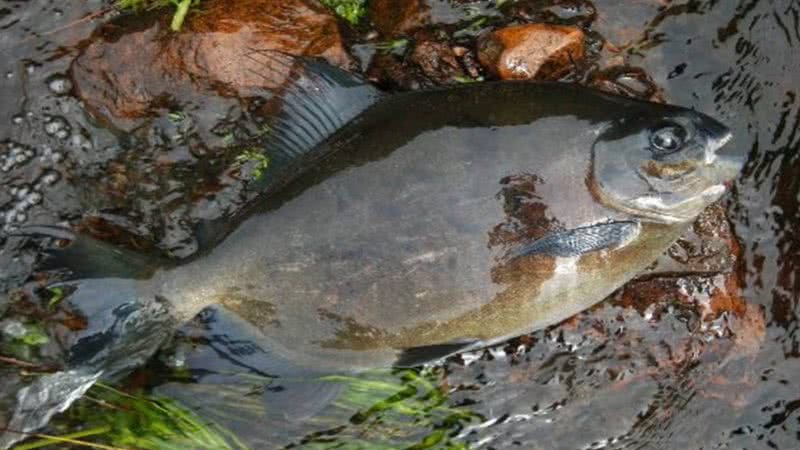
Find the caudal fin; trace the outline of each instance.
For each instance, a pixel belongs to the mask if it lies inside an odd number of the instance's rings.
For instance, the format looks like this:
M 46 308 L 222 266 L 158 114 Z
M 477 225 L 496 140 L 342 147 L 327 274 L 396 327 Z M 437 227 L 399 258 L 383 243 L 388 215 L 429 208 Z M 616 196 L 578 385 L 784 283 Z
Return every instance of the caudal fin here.
M 54 414 L 64 411 L 99 379 L 116 379 L 126 374 L 134 368 L 143 365 L 171 335 L 174 328 L 174 320 L 168 305 L 156 299 L 141 296 L 140 282 L 129 279 L 104 278 L 83 280 L 60 284 L 71 292 L 66 300 L 88 318 L 88 326 L 75 336 L 69 349 L 64 370 L 59 372 L 42 376 L 18 392 L 16 405 L 6 433 L 0 435 L 0 448 L 7 448 L 30 433 L 46 425 Z
M 21 228 L 14 234 L 40 238 L 50 238 L 68 242 L 66 246 L 48 250 L 46 258 L 38 266 L 39 270 L 49 270 L 64 269 L 68 270 L 72 279 L 105 278 L 125 278 L 140 279 L 147 278 L 153 274 L 157 268 L 170 264 L 161 258 L 148 256 L 98 240 L 88 235 L 73 232 L 65 227 L 36 225 Z

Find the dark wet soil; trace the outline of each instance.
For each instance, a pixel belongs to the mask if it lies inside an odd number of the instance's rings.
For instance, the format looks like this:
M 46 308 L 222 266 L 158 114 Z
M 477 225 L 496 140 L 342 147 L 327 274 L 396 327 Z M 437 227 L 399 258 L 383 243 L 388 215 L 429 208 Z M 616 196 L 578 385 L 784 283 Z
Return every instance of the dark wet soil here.
M 750 158 L 732 193 L 706 215 L 649 273 L 621 289 L 609 300 L 561 324 L 491 350 L 450 359 L 436 374 L 437 389 L 448 394 L 447 405 L 474 414 L 454 421 L 446 414 L 387 426 L 388 417 L 333 411 L 327 421 L 304 428 L 293 441 L 332 446 L 335 442 L 428 443 L 443 449 L 448 440 L 475 448 L 798 448 L 800 444 L 800 338 L 798 334 L 800 286 L 800 185 L 800 107 L 797 68 L 800 63 L 800 3 L 795 0 L 637 0 L 623 3 L 609 0 L 410 1 L 372 0 L 363 23 L 352 27 L 312 0 L 231 2 L 203 0 L 178 35 L 168 30 L 170 10 L 121 15 L 107 1 L 0 0 L 0 283 L 1 300 L 0 424 L 6 422 L 16 389 L 38 374 L 58 368 L 68 334 L 88 325 L 80 313 L 47 302 L 61 294 L 40 292 L 41 300 L 15 290 L 41 281 L 32 272 L 43 243 L 13 234 L 24 224 L 70 224 L 117 244 L 178 259 L 187 258 L 209 245 L 197 227 L 236 215 L 256 195 L 249 182 L 250 167 L 236 157 L 259 140 L 260 127 L 283 75 L 257 73 L 259 60 L 240 56 L 271 50 L 318 56 L 362 74 L 385 90 L 405 90 L 502 78 L 531 78 L 577 82 L 625 95 L 694 107 L 727 123 L 735 133 L 732 144 L 749 150 Z M 209 371 L 230 369 L 208 344 L 216 339 L 213 329 L 190 323 L 172 345 L 126 382 L 169 394 L 191 406 Z M 259 427 L 246 422 L 227 424 L 250 443 L 264 442 Z M 176 363 L 193 374 L 194 384 L 175 383 Z M 39 332 L 47 343 L 18 346 L 20 333 L 35 339 Z M 58 421 L 59 432 L 81 428 L 66 415 Z M 449 439 L 432 442 L 438 429 Z

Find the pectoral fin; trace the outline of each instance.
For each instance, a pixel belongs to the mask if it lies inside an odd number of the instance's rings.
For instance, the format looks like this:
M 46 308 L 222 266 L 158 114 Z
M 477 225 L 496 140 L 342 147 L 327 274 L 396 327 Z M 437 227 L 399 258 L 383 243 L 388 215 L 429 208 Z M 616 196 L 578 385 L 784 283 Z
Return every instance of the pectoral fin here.
M 518 249 L 512 253 L 511 257 L 521 257 L 533 255 L 540 255 L 556 257 L 572 257 L 579 256 L 585 253 L 620 247 L 631 240 L 639 233 L 640 223 L 633 221 L 617 221 L 576 228 L 557 232 L 548 235 Z

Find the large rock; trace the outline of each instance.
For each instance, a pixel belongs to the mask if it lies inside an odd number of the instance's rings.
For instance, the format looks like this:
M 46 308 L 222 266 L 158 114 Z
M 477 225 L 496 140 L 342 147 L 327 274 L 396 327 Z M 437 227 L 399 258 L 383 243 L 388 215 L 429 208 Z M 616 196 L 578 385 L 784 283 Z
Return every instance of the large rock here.
M 503 79 L 519 79 L 556 80 L 568 74 L 585 59 L 585 34 L 579 27 L 542 24 L 529 24 L 502 28 L 483 35 L 478 42 L 478 56 L 482 65 L 495 75 Z
M 189 15 L 183 31 L 176 33 L 169 31 L 167 15 L 160 11 L 148 18 L 135 17 L 101 26 L 70 67 L 76 94 L 85 102 L 87 109 L 100 119 L 124 129 L 130 128 L 135 119 L 149 116 L 158 110 L 167 110 L 189 99 L 206 97 L 210 94 L 230 98 L 246 98 L 281 85 L 288 73 L 288 68 L 273 62 L 270 55 L 275 51 L 293 55 L 321 56 L 337 66 L 348 66 L 352 61 L 344 48 L 336 17 L 314 0 L 244 0 L 233 2 L 222 0 L 209 0 L 202 3 L 200 11 Z
M 405 33 L 411 30 L 421 27 L 430 23 L 430 7 L 425 0 L 372 0 L 368 2 L 370 20 L 377 31 L 384 37 L 390 37 Z

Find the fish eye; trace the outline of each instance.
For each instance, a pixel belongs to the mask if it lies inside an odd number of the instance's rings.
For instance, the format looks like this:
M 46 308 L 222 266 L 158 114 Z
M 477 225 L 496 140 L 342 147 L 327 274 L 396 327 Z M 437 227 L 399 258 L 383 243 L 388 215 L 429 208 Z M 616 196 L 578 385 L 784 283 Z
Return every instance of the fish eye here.
M 665 123 L 651 131 L 650 138 L 651 151 L 657 156 L 664 156 L 674 153 L 682 148 L 688 137 L 688 133 L 684 127 L 675 123 Z

